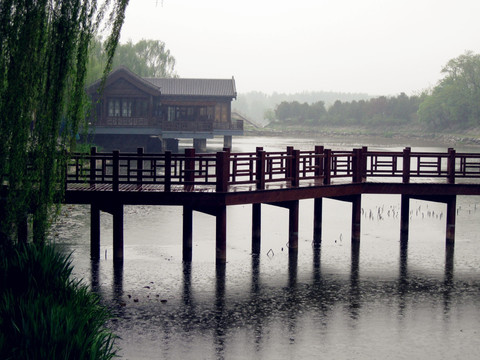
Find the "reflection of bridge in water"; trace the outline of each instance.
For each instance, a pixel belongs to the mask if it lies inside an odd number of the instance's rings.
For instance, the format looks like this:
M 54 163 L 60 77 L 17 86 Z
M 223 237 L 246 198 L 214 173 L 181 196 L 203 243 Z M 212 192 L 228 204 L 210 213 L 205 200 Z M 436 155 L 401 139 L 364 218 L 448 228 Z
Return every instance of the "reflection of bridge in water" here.
M 294 257 L 298 250 L 298 231 L 299 199 L 314 199 L 314 244 L 317 248 L 321 245 L 323 197 L 352 202 L 352 247 L 358 246 L 360 239 L 362 194 L 401 194 L 401 237 L 403 245 L 407 243 L 409 223 L 409 202 L 410 198 L 447 203 L 446 225 L 446 245 L 453 245 L 455 237 L 456 195 L 480 195 L 480 153 L 458 153 L 452 148 L 445 153 L 413 152 L 408 147 L 399 152 L 389 151 L 385 152 L 369 151 L 366 147 L 347 151 L 333 151 L 317 145 L 313 151 L 301 151 L 289 147 L 283 152 L 267 152 L 260 148 L 250 153 L 232 153 L 229 149 L 213 154 L 196 154 L 193 149 L 187 149 L 184 154 L 144 154 L 142 148 L 135 153 L 97 153 L 95 148 L 88 154 L 76 154 L 71 156 L 68 166 L 65 203 L 91 204 L 91 255 L 94 260 L 100 257 L 100 212 L 105 211 L 113 214 L 113 239 L 115 260 L 123 260 L 123 206 L 128 205 L 172 205 L 183 206 L 183 261 L 192 261 L 193 223 L 193 210 L 216 216 L 216 261 L 223 264 L 226 260 L 226 210 L 229 205 L 252 204 L 252 254 L 260 253 L 261 216 L 261 204 L 280 206 L 289 210 L 289 251 Z
M 250 289 L 246 291 L 229 293 L 228 288 L 233 285 L 226 280 L 226 263 L 216 264 L 215 289 L 207 298 L 196 299 L 197 292 L 195 279 L 197 275 L 190 262 L 183 262 L 183 282 L 178 299 L 168 308 L 159 307 L 157 302 L 150 300 L 145 296 L 138 301 L 128 297 L 123 288 L 123 262 L 115 262 L 113 280 L 114 292 L 112 300 L 115 305 L 116 315 L 122 318 L 137 313 L 143 314 L 142 318 L 136 321 L 137 326 L 156 329 L 157 345 L 167 338 L 166 334 L 188 333 L 190 337 L 197 333 L 212 340 L 215 350 L 219 356 L 229 351 L 228 337 L 242 329 L 249 333 L 249 337 L 254 341 L 250 344 L 256 352 L 261 351 L 270 334 L 273 321 L 280 320 L 289 338 L 295 340 L 301 336 L 306 317 L 314 317 L 320 326 L 327 329 L 335 325 L 336 312 L 339 305 L 354 325 L 368 315 L 369 311 L 364 308 L 378 301 L 385 302 L 396 311 L 398 319 L 408 315 L 414 300 L 428 295 L 430 305 L 437 304 L 445 318 L 451 317 L 451 309 L 458 298 L 466 295 L 465 286 L 478 286 L 479 282 L 470 283 L 460 279 L 454 280 L 453 257 L 453 247 L 447 246 L 443 279 L 439 277 L 422 276 L 418 272 L 414 275 L 408 272 L 407 248 L 403 243 L 399 249 L 399 260 L 398 276 L 387 280 L 378 281 L 378 277 L 360 277 L 361 269 L 359 258 L 359 246 L 352 246 L 351 255 L 350 274 L 346 277 L 323 273 L 321 261 L 321 247 L 312 247 L 312 277 L 308 280 L 299 281 L 297 277 L 297 258 L 294 253 L 290 253 L 288 265 L 288 278 L 283 286 L 269 285 L 260 275 L 261 259 L 255 254 L 251 259 L 251 282 Z M 104 282 L 99 277 L 99 262 L 93 259 L 91 281 L 93 290 L 101 294 Z M 478 304 L 477 291 L 470 294 Z

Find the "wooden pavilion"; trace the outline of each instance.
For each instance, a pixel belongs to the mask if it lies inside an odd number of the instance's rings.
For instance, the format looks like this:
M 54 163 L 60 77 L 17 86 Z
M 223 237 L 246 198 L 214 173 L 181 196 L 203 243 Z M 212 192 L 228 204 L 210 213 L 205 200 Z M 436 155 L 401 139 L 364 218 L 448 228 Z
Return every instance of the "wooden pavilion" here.
M 142 78 L 125 67 L 121 67 L 114 70 L 107 78 L 103 92 L 99 93 L 101 82 L 97 81 L 87 88 L 87 92 L 95 105 L 91 120 L 90 132 L 93 142 L 107 150 L 118 149 L 124 151 L 131 151 L 143 146 L 150 152 L 160 152 L 166 149 L 174 151 L 178 150 L 178 141 L 182 138 L 193 139 L 193 144 L 197 151 L 205 151 L 207 140 L 219 136 L 224 136 L 224 147 L 231 147 L 233 135 L 243 135 L 243 121 L 239 120 L 232 121 L 231 112 L 231 102 L 237 96 L 234 78 L 228 79 L 194 79 L 172 78 Z

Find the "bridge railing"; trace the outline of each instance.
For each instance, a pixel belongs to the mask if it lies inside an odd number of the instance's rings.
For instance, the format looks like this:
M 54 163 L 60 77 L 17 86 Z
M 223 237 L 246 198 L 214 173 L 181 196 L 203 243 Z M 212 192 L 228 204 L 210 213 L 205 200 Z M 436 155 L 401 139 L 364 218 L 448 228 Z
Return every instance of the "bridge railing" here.
M 183 187 L 184 190 L 227 191 L 229 186 L 238 186 L 245 185 L 255 189 L 265 189 L 272 185 L 295 187 L 302 186 L 327 185 L 341 178 L 353 182 L 362 182 L 373 177 L 381 177 L 396 178 L 407 184 L 413 178 L 443 178 L 449 183 L 455 183 L 456 178 L 480 178 L 480 154 L 470 153 L 456 153 L 454 149 L 449 149 L 446 153 L 436 152 L 412 152 L 410 148 L 406 148 L 402 151 L 370 151 L 365 147 L 348 151 L 334 151 L 317 145 L 313 151 L 301 151 L 289 146 L 286 151 L 266 152 L 260 146 L 255 152 L 233 153 L 229 149 L 213 154 L 199 154 L 193 149 L 186 149 L 184 154 L 173 154 L 169 152 L 158 154 L 145 154 L 141 148 L 135 153 L 121 153 L 117 151 L 110 153 L 101 153 L 92 148 L 90 154 L 72 154 L 67 166 L 67 185 L 99 190 L 139 190 L 172 191 L 172 187 Z

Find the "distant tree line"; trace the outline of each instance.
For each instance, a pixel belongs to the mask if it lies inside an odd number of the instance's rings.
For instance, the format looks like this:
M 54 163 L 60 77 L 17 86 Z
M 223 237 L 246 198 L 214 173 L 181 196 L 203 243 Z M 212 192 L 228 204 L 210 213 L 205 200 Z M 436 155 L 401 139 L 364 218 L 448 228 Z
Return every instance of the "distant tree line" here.
M 310 104 L 296 101 L 288 102 L 281 102 L 275 109 L 275 118 L 280 122 L 285 124 L 314 125 L 320 124 L 339 125 L 374 125 L 387 122 L 390 123 L 394 122 L 404 124 L 417 120 L 417 113 L 419 106 L 422 101 L 422 96 L 408 96 L 404 93 L 394 97 L 387 97 L 383 96 L 374 98 L 367 100 L 356 100 L 344 102 L 338 100 L 333 103 L 333 105 L 327 108 L 324 102 L 320 101 Z
M 289 94 L 275 92 L 271 94 L 255 91 L 238 94 L 236 101 L 232 104 L 233 110 L 239 112 L 251 120 L 259 124 L 267 124 L 275 119 L 275 115 L 274 110 L 279 103 L 284 102 L 290 102 L 297 101 L 301 103 L 313 104 L 319 101 L 324 101 L 326 108 L 330 106 L 337 100 L 345 101 L 362 100 L 367 100 L 372 97 L 365 93 L 344 93 L 328 91 L 314 91 Z
M 443 78 L 437 85 L 430 90 L 425 91 L 420 95 L 408 96 L 404 93 L 391 97 L 382 96 L 365 100 L 335 101 L 332 105 L 327 107 L 323 101 L 312 103 L 301 103 L 297 101 L 283 101 L 277 105 L 270 116 L 277 122 L 287 125 L 317 125 L 321 124 L 332 125 L 358 125 L 373 126 L 385 124 L 397 124 L 402 125 L 414 123 L 423 125 L 426 129 L 444 131 L 464 130 L 480 126 L 480 55 L 469 51 L 464 54 L 449 61 L 442 70 Z

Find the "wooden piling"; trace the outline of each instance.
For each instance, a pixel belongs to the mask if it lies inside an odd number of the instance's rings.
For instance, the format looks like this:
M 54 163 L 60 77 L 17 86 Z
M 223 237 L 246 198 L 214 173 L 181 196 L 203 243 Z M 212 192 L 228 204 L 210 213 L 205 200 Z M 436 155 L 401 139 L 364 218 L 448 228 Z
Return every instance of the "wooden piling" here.
M 123 261 L 124 255 L 124 213 L 123 204 L 116 204 L 113 209 L 113 243 L 114 261 Z
M 92 203 L 90 213 L 91 222 L 90 229 L 90 255 L 92 260 L 98 260 L 100 257 L 100 208 L 96 203 Z
M 401 208 L 400 229 L 400 237 L 401 241 L 408 241 L 409 225 L 410 202 L 410 196 L 406 195 L 401 195 Z
M 299 217 L 299 203 L 298 199 L 293 201 L 289 202 L 289 249 L 290 252 L 298 252 L 298 239 Z
M 222 206 L 217 209 L 216 216 L 216 263 L 221 264 L 226 262 L 226 206 Z
M 256 255 L 260 254 L 261 248 L 261 203 L 253 203 L 252 206 L 252 254 Z
M 446 201 L 447 205 L 446 228 L 446 243 L 449 244 L 453 245 L 455 242 L 455 232 L 456 212 L 456 196 L 449 196 Z
M 358 242 L 360 241 L 361 229 L 361 195 L 355 195 L 353 196 L 352 197 L 352 242 Z
M 314 218 L 313 243 L 315 247 L 319 247 L 321 245 L 322 237 L 322 224 L 323 202 L 323 198 L 315 198 L 314 201 Z
M 191 206 L 185 205 L 183 208 L 183 234 L 182 232 L 183 238 L 183 262 L 192 262 L 193 236 L 193 210 Z

